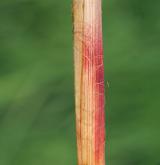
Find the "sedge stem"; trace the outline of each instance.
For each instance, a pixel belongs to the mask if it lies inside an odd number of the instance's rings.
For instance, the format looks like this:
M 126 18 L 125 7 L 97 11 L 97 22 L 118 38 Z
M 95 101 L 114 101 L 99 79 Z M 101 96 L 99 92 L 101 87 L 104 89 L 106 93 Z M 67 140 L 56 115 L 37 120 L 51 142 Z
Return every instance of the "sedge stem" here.
M 101 0 L 73 0 L 73 13 L 74 35 L 74 57 L 75 79 L 75 89 L 76 111 L 76 127 L 77 137 L 78 159 L 78 165 L 105 165 L 105 125 L 104 102 L 104 72 L 103 57 L 102 34 L 102 18 Z

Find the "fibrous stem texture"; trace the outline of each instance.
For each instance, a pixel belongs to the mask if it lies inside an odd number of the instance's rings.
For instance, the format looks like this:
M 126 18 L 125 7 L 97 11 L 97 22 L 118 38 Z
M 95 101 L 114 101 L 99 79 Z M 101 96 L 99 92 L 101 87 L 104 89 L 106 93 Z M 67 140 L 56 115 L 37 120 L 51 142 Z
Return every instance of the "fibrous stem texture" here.
M 102 30 L 101 7 L 101 0 L 73 0 L 73 12 L 74 34 L 74 58 L 75 76 L 76 110 L 76 126 L 77 136 L 78 158 L 78 165 L 105 165 L 105 132 L 104 97 L 104 72 L 103 57 L 102 34 Z

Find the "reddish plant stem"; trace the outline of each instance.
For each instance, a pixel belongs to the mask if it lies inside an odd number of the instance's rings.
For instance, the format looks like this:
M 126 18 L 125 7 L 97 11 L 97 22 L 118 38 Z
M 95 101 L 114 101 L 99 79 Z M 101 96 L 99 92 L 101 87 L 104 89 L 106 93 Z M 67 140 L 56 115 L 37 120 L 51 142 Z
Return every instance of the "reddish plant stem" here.
M 101 0 L 73 0 L 73 7 L 74 39 L 74 56 L 75 76 L 76 110 L 76 125 L 77 135 L 78 157 L 78 165 L 105 165 L 105 133 L 104 94 L 104 72 L 103 57 L 102 34 L 101 6 Z

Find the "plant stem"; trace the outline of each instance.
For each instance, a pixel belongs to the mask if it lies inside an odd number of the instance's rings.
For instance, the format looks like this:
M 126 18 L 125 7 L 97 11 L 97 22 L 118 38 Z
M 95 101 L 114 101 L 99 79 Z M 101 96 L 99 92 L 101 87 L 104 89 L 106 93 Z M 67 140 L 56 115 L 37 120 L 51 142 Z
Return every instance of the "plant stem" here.
M 73 13 L 74 35 L 74 56 L 75 78 L 75 84 L 76 116 L 77 145 L 78 149 L 78 165 L 105 165 L 105 130 L 104 97 L 104 74 L 103 57 L 102 34 L 101 4 L 101 0 L 73 0 Z

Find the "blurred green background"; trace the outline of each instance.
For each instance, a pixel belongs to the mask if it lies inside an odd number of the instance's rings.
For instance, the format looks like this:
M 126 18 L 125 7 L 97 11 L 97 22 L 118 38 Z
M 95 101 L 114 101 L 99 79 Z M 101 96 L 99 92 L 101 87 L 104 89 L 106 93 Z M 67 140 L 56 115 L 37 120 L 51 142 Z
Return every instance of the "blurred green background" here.
M 71 0 L 2 0 L 0 3 L 0 165 L 76 165 L 76 151 L 74 101 L 73 68 L 72 37 Z M 107 164 L 116 165 L 160 165 L 160 134 L 159 130 L 160 122 L 160 49 L 160 14 L 159 10 L 160 0 L 109 0 L 111 1 L 103 0 L 103 17 L 105 73 L 106 83 L 106 109 L 107 141 L 106 154 Z M 107 81 L 109 84 L 109 89 L 107 89 Z M 110 159 L 109 156 L 108 149 L 110 153 Z

